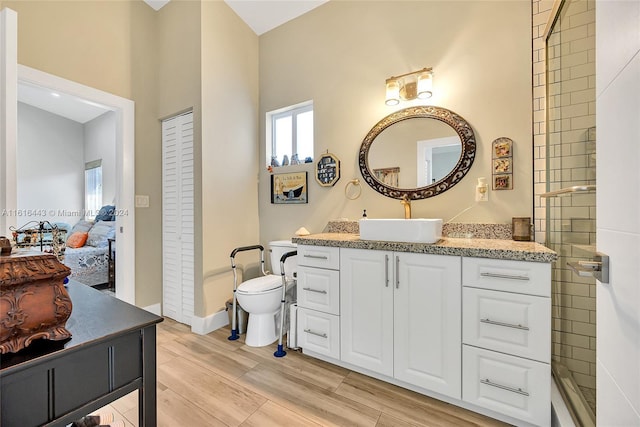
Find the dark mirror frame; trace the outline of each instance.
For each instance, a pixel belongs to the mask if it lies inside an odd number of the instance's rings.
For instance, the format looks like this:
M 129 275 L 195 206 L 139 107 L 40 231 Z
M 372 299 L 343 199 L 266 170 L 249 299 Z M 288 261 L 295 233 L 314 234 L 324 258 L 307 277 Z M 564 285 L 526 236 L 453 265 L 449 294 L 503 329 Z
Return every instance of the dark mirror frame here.
M 402 109 L 383 118 L 371 129 L 362 142 L 359 152 L 359 167 L 365 182 L 375 190 L 385 196 L 396 199 L 402 199 L 405 195 L 411 200 L 417 200 L 432 197 L 442 193 L 455 185 L 467 174 L 473 163 L 476 151 L 476 139 L 472 128 L 466 120 L 454 112 L 444 108 L 431 106 L 420 106 Z M 461 155 L 455 167 L 442 179 L 432 184 L 423 187 L 406 189 L 391 187 L 376 179 L 369 166 L 368 155 L 370 149 L 376 138 L 383 130 L 396 123 L 406 120 L 418 118 L 436 119 L 445 123 L 453 128 L 460 138 L 462 145 Z

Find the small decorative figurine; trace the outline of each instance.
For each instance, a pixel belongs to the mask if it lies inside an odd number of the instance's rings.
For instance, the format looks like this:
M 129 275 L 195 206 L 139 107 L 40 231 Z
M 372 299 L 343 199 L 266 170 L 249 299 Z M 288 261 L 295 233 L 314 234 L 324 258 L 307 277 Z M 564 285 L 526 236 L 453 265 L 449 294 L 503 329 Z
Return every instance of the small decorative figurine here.
M 285 154 L 282 161 L 282 166 L 290 165 L 289 164 L 289 159 L 287 155 Z

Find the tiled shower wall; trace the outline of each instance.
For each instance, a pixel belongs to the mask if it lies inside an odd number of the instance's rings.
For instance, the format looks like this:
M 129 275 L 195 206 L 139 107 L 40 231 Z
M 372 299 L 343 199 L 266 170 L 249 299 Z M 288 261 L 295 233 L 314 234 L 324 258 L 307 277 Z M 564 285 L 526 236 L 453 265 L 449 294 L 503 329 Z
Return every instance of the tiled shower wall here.
M 532 13 L 533 89 L 533 142 L 534 148 L 533 157 L 534 161 L 533 170 L 534 193 L 535 241 L 544 244 L 546 237 L 546 208 L 545 199 L 538 196 L 546 191 L 546 70 L 545 31 L 555 0 L 532 0 Z
M 553 279 L 553 359 L 567 366 L 591 405 L 595 407 L 595 297 L 595 279 L 578 276 L 566 267 L 567 263 L 591 258 L 595 249 L 595 194 L 577 194 L 545 199 L 538 196 L 547 190 L 547 179 L 550 190 L 595 183 L 595 2 L 591 0 L 571 0 L 565 7 L 561 19 L 549 41 L 549 52 L 545 50 L 544 34 L 553 3 L 533 1 L 534 123 L 534 180 L 536 228 L 536 241 L 543 243 L 558 252 L 559 258 L 555 265 Z M 548 94 L 544 85 L 548 82 Z

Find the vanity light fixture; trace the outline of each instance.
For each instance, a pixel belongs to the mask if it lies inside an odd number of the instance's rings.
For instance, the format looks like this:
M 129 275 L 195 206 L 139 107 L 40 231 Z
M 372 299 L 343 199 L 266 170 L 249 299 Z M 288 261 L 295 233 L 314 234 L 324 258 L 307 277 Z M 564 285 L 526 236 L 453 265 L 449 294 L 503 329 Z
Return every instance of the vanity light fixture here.
M 426 99 L 432 97 L 432 86 L 433 72 L 431 67 L 426 68 L 386 79 L 386 96 L 385 104 L 389 106 L 399 105 L 400 100 Z

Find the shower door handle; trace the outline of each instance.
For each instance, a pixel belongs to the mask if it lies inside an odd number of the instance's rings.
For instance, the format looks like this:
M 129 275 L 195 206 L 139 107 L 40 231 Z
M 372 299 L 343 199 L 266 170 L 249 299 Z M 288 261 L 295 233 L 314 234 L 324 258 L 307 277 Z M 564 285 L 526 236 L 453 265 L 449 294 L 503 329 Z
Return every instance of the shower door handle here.
M 582 277 L 594 277 L 602 283 L 609 284 L 609 256 L 603 253 L 597 252 L 593 260 L 580 260 L 576 262 L 567 262 L 568 267 L 575 273 Z

